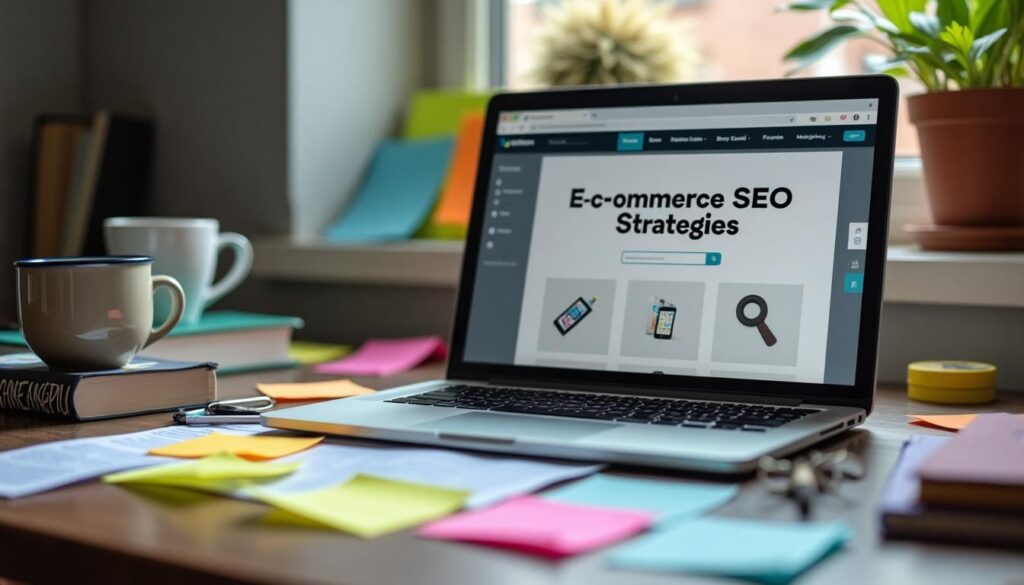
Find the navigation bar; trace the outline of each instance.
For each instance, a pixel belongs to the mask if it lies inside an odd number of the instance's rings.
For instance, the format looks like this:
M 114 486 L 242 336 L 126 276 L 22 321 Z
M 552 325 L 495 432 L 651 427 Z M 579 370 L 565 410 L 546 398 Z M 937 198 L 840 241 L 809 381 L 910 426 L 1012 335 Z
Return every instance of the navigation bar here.
M 588 133 L 516 135 L 499 136 L 498 149 L 502 152 L 632 152 L 759 149 L 812 149 L 874 146 L 875 126 L 870 125 L 857 127 L 843 126 L 815 126 L 746 128 L 629 132 L 592 132 Z

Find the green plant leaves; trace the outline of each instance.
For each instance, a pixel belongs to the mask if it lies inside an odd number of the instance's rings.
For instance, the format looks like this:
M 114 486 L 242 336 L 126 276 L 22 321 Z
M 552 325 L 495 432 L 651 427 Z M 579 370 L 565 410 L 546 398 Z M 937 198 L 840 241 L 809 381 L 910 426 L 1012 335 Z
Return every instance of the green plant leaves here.
M 1007 31 L 1007 29 L 1003 28 L 977 39 L 973 41 L 969 51 L 969 58 L 973 61 L 978 61 Z
M 938 0 L 936 8 L 936 16 L 942 28 L 954 22 L 958 22 L 965 25 L 970 24 L 970 9 L 966 0 Z
M 785 56 L 785 60 L 795 60 L 800 62 L 798 66 L 793 72 L 814 62 L 843 40 L 864 34 L 863 29 L 854 25 L 843 24 L 825 30 L 795 46 Z

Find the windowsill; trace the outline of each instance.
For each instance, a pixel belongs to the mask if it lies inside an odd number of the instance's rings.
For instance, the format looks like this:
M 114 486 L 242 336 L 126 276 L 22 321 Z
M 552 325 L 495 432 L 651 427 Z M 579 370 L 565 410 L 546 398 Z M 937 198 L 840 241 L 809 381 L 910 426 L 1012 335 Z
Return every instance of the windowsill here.
M 461 268 L 463 243 L 456 241 L 420 240 L 370 245 L 343 245 L 314 240 L 295 240 L 285 237 L 256 238 L 253 275 L 261 279 L 292 282 L 457 288 Z M 930 304 L 999 307 L 1024 307 L 1024 253 L 975 253 L 922 251 L 910 246 L 890 246 L 886 274 L 885 301 L 895 303 Z

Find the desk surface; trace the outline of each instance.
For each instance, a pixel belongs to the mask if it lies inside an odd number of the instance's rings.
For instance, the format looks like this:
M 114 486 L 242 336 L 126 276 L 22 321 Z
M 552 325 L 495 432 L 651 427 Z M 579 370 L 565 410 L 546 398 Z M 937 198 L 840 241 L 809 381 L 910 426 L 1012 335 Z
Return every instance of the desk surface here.
M 366 541 L 335 532 L 263 525 L 265 506 L 198 494 L 172 500 L 94 481 L 20 499 L 0 501 L 0 575 L 33 583 L 61 583 L 86 576 L 87 582 L 130 583 L 309 583 L 453 585 L 459 584 L 566 583 L 651 585 L 705 580 L 688 577 L 607 570 L 601 552 L 556 562 L 470 545 L 421 540 L 409 531 Z M 864 456 L 868 472 L 864 480 L 844 484 L 839 494 L 818 498 L 815 519 L 844 519 L 856 534 L 846 549 L 813 568 L 799 583 L 892 583 L 932 585 L 943 583 L 1024 583 L 1024 557 L 1019 552 L 882 540 L 876 510 L 878 495 L 904 439 L 911 433 L 943 433 L 906 424 L 905 413 L 952 412 L 956 410 L 908 402 L 901 387 L 880 388 L 876 410 L 864 426 L 829 441 L 824 447 L 847 446 Z M 0 451 L 54 440 L 115 434 L 153 428 L 169 422 L 166 414 L 78 424 L 64 424 L 27 415 L 0 413 Z M 793 506 L 744 477 L 741 496 L 716 513 L 724 515 L 788 520 L 797 517 Z M 303 380 L 317 378 L 304 369 L 221 378 L 221 396 L 255 395 L 254 382 Z M 381 388 L 442 375 L 440 366 L 429 366 L 391 379 L 357 379 L 370 387 Z M 1003 394 L 1000 401 L 977 411 L 1024 411 L 1024 395 Z M 687 478 L 687 474 L 617 468 L 615 472 Z M 720 579 L 706 579 L 710 583 L 725 583 Z

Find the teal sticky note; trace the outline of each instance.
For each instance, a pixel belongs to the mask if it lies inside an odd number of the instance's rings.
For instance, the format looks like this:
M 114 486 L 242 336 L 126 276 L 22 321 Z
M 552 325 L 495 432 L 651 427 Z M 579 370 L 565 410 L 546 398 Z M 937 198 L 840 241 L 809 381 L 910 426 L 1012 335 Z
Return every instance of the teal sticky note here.
M 364 181 L 351 203 L 336 222 L 326 228 L 323 235 L 330 242 L 359 242 L 409 239 L 427 218 L 436 200 L 446 173 L 453 142 L 451 137 L 434 139 L 411 141 L 392 141 L 382 144 L 376 152 Z
M 732 485 L 725 486 L 660 480 L 638 479 L 604 474 L 598 474 L 542 495 L 548 499 L 577 504 L 647 511 L 655 514 L 658 526 L 699 516 L 725 504 L 736 496 L 739 487 Z
M 642 536 L 614 550 L 609 558 L 612 566 L 623 569 L 664 572 L 677 572 L 736 577 L 773 585 L 785 585 L 830 553 L 842 547 L 849 538 L 849 530 L 842 523 L 788 523 L 712 517 L 693 520 Z

